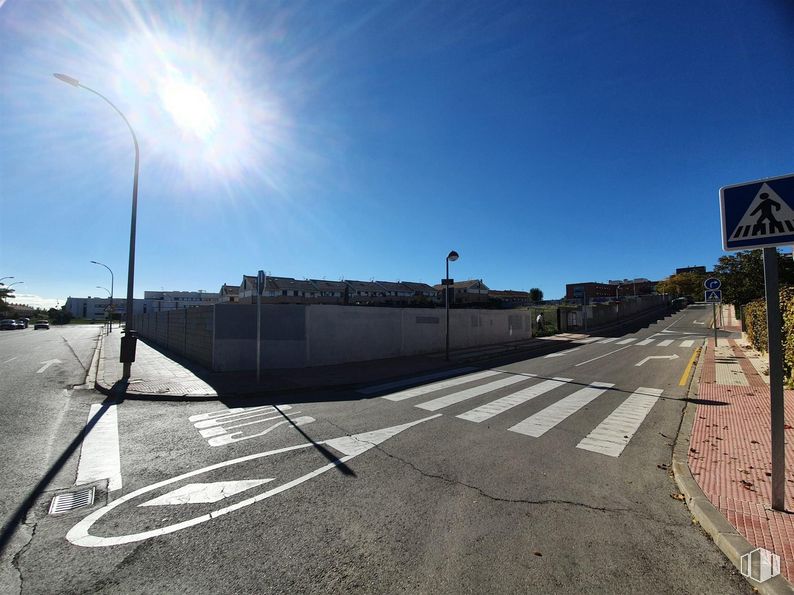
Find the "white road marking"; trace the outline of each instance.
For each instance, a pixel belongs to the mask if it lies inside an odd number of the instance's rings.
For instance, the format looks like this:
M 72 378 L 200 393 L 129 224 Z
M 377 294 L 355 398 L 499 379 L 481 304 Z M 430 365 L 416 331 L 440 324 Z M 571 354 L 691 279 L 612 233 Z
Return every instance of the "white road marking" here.
M 595 337 L 591 337 L 577 340 L 573 341 L 575 343 L 588 344 L 593 342 L 600 341 L 604 339 L 604 337 L 600 337 L 594 336 Z
M 698 325 L 705 325 L 705 322 L 699 321 L 693 321 L 693 324 Z
M 544 381 L 536 385 L 528 387 L 484 405 L 476 408 L 457 416 L 458 418 L 478 423 L 489 419 L 514 407 L 524 403 L 571 381 L 573 379 L 567 378 L 555 378 L 553 379 Z
M 628 344 L 633 342 L 637 340 L 636 338 L 628 338 L 617 342 L 616 344 L 621 345 Z
M 122 480 L 120 466 L 119 440 L 116 405 L 110 405 L 101 417 L 91 429 L 87 436 L 83 439 L 75 484 L 80 485 L 108 478 L 108 491 L 114 491 L 122 488 Z M 93 404 L 90 408 L 87 424 L 91 422 L 103 407 L 99 404 Z
M 16 360 L 14 359 L 18 359 L 18 356 L 15 356 L 3 362 L 3 364 L 10 363 L 10 362 Z
M 91 513 L 76 524 L 66 535 L 67 540 L 76 545 L 84 547 L 103 547 L 131 543 L 174 532 L 203 523 L 286 491 L 340 465 L 391 437 L 410 427 L 442 416 L 438 414 L 399 426 L 361 434 L 325 441 L 325 444 L 343 453 L 351 453 L 300 477 L 259 494 L 215 511 L 164 527 L 134 534 L 106 537 L 90 535 L 89 531 L 95 522 L 114 509 L 137 497 L 168 485 L 205 473 L 237 464 L 285 452 L 316 446 L 309 443 L 246 456 L 202 468 L 131 492 L 113 501 L 106 506 Z
M 640 387 L 619 406 L 585 438 L 576 446 L 578 448 L 618 458 L 623 451 L 663 392 L 662 389 Z
M 665 347 L 668 346 L 673 343 L 673 340 L 672 339 L 669 339 L 660 341 L 657 346 L 661 347 Z
M 635 365 L 637 367 L 641 366 L 646 363 L 650 360 L 655 359 L 662 359 L 673 360 L 678 359 L 678 355 L 674 354 L 673 355 L 661 356 L 650 356 L 645 358 Z
M 652 343 L 655 340 L 652 338 L 648 338 L 641 341 L 636 344 L 638 346 L 644 346 Z
M 237 480 L 207 483 L 196 483 L 188 484 L 171 492 L 139 505 L 141 507 L 209 503 L 213 503 L 241 492 L 274 480 L 276 478 L 266 478 L 254 480 Z
M 539 437 L 582 408 L 614 385 L 609 383 L 594 382 L 557 402 L 549 406 L 528 418 L 509 428 L 510 431 L 534 437 Z
M 577 351 L 581 348 L 578 347 L 567 350 L 559 352 L 546 355 L 544 358 L 553 358 L 560 357 Z
M 232 419 L 236 419 L 240 417 L 249 417 L 262 414 L 272 413 L 277 411 L 274 406 L 257 406 L 259 407 L 239 408 L 234 408 L 221 410 L 208 413 L 194 415 L 189 417 L 188 421 L 194 424 L 195 428 L 204 428 L 225 423 Z M 279 405 L 280 411 L 286 411 L 291 409 L 291 405 Z
M 457 375 L 463 374 L 477 369 L 473 367 L 466 367 L 453 370 L 448 370 L 425 375 L 391 382 L 365 388 L 356 392 L 367 395 L 404 386 L 418 384 L 424 382 Z
M 50 367 L 51 365 L 56 364 L 63 363 L 59 360 L 58 359 L 54 359 L 41 362 L 41 363 L 45 364 L 35 373 L 39 374 L 42 373 Z
M 681 347 L 691 347 L 694 345 L 695 341 L 693 340 L 685 340 L 681 342 Z
M 430 411 L 434 411 L 510 385 L 527 380 L 527 376 L 521 375 L 517 375 L 497 380 L 492 382 L 438 398 L 415 406 L 419 408 Z
M 614 337 L 612 338 L 608 338 L 603 340 L 598 343 L 600 344 L 605 344 L 613 342 L 618 340 L 618 337 Z
M 302 416 L 290 421 L 284 420 L 273 424 L 264 430 L 255 434 L 245 435 L 241 432 L 226 433 L 228 429 L 224 429 L 224 435 L 215 435 L 207 440 L 210 446 L 220 446 L 251 439 L 260 437 L 269 433 L 278 427 L 285 425 L 289 427 L 299 427 L 314 422 L 315 418 L 308 416 Z
M 422 395 L 439 390 L 479 380 L 499 374 L 499 371 L 489 370 L 481 372 L 438 382 L 405 390 L 403 391 L 383 396 L 382 398 L 393 401 L 400 401 Z
M 574 365 L 578 367 L 609 356 L 631 347 L 631 345 L 628 345 L 596 357 Z

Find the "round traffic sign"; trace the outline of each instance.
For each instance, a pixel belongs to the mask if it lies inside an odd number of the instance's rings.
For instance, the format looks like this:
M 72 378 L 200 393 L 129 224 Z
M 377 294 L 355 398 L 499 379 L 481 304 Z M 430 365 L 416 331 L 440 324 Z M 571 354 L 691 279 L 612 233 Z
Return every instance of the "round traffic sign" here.
M 710 278 L 704 281 L 704 285 L 706 289 L 713 290 L 719 289 L 721 286 L 721 281 L 716 278 Z

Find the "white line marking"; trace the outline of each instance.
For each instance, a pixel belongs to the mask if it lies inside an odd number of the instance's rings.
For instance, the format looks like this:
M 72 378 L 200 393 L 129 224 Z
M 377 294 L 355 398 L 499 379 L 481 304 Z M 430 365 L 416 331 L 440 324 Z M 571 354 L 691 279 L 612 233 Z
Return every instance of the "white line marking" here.
M 664 347 L 668 346 L 673 343 L 674 340 L 670 339 L 666 339 L 668 340 L 661 340 L 657 346 L 662 347 Z
M 192 423 L 199 422 L 212 419 L 217 420 L 221 420 L 208 425 L 214 425 L 214 423 L 225 423 L 228 418 L 260 412 L 268 413 L 277 411 L 274 406 L 257 406 L 259 407 L 238 408 L 234 408 L 215 411 L 208 413 L 194 415 L 189 417 L 188 421 Z M 284 411 L 291 409 L 291 405 L 280 405 L 279 408 Z M 196 425 L 196 427 L 207 427 L 204 425 Z
M 653 338 L 649 338 L 641 341 L 636 344 L 638 346 L 644 346 L 652 343 L 654 340 Z
M 189 484 L 137 506 L 141 507 L 176 505 L 204 503 L 213 503 L 241 492 L 274 480 L 276 478 L 267 478 L 254 480 L 237 480 L 207 483 L 197 483 Z
M 600 359 L 614 354 L 631 347 L 631 345 L 627 345 L 618 349 L 602 355 L 580 363 L 576 364 L 575 363 L 575 367 L 581 366 L 592 362 Z
M 112 510 L 134 498 L 160 488 L 188 478 L 236 464 L 294 450 L 316 446 L 312 444 L 303 444 L 246 456 L 206 467 L 138 489 L 115 500 L 106 506 L 88 515 L 71 528 L 66 536 L 67 540 L 76 545 L 84 547 L 102 547 L 137 542 L 157 536 L 173 533 L 182 529 L 197 525 L 281 493 L 342 464 L 359 454 L 377 445 L 381 441 L 391 437 L 410 427 L 441 416 L 437 414 L 426 418 L 391 428 L 326 441 L 323 443 L 345 453 L 344 445 L 357 445 L 357 450 L 309 473 L 262 493 L 215 511 L 164 527 L 133 534 L 107 537 L 95 536 L 88 533 L 95 522 Z
M 75 485 L 80 485 L 108 478 L 108 491 L 114 491 L 122 488 L 122 480 L 120 466 L 119 440 L 116 405 L 110 405 L 83 440 Z M 101 404 L 93 404 L 90 408 L 87 423 L 90 423 L 102 408 Z
M 18 356 L 15 356 L 3 362 L 5 364 L 15 360 L 16 359 L 18 359 Z
M 475 397 L 519 382 L 526 381 L 527 377 L 523 375 L 517 375 L 504 378 L 482 385 L 447 395 L 415 406 L 419 408 L 430 411 L 434 411 Z
M 44 364 L 36 373 L 38 374 L 42 373 L 50 367 L 51 365 L 56 364 L 63 363 L 59 360 L 57 359 L 53 359 L 51 360 L 40 362 Z
M 454 376 L 472 371 L 477 368 L 467 367 L 453 370 L 449 370 L 401 380 L 382 384 L 358 390 L 357 392 L 363 394 L 371 394 L 400 387 L 424 382 L 447 377 Z
M 635 365 L 637 367 L 641 366 L 650 360 L 655 359 L 662 359 L 673 360 L 678 359 L 678 355 L 674 354 L 673 355 L 661 356 L 650 356 L 645 358 Z
M 695 341 L 693 340 L 685 340 L 681 342 L 681 347 L 685 347 L 685 348 L 694 346 Z
M 628 344 L 633 342 L 637 340 L 636 338 L 628 338 L 617 342 L 616 344 L 621 345 Z
M 421 386 L 384 396 L 382 398 L 392 401 L 400 401 L 432 392 L 486 378 L 499 374 L 499 372 L 491 370 L 481 372 L 438 382 L 427 385 Z
M 618 340 L 617 336 L 612 338 L 608 338 L 603 340 L 598 343 L 600 344 L 605 344 L 613 342 Z
M 573 379 L 567 378 L 555 378 L 553 379 L 544 381 L 536 385 L 528 387 L 484 405 L 476 408 L 457 416 L 458 418 L 478 423 L 489 419 L 501 413 L 526 402 L 567 383 Z
M 640 387 L 619 406 L 585 438 L 576 447 L 618 458 L 623 451 L 663 392 L 662 389 Z
M 549 406 L 528 418 L 509 428 L 510 431 L 534 437 L 539 437 L 552 428 L 582 408 L 615 384 L 594 382 L 557 402 Z
M 207 442 L 211 447 L 226 445 L 232 443 L 251 439 L 263 436 L 271 432 L 276 428 L 290 423 L 290 422 L 285 420 L 271 425 L 267 428 L 259 433 L 247 435 L 243 435 L 243 432 L 235 432 L 227 433 L 225 429 L 223 434 L 208 438 Z M 290 421 L 292 422 L 288 427 L 297 427 L 315 422 L 315 419 L 309 416 L 302 416 Z
M 546 355 L 544 358 L 553 358 L 560 357 L 577 351 L 581 348 L 578 347 L 567 350 L 559 352 Z
M 574 340 L 573 343 L 588 344 L 594 342 L 599 341 L 604 339 L 604 337 L 591 337 L 582 339 L 576 340 Z

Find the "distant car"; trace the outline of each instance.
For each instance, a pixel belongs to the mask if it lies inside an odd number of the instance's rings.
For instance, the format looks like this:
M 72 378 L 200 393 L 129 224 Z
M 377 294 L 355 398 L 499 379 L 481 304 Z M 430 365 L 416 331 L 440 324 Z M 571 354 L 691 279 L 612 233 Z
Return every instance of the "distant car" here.
M 47 320 L 39 320 L 35 322 L 34 326 L 34 330 L 43 329 L 47 329 L 48 331 L 50 327 L 49 325 L 49 321 Z
M 24 326 L 24 328 L 28 328 L 30 322 L 30 318 L 24 317 L 20 319 L 19 318 L 18 322 L 22 322 Z
M 0 321 L 0 330 L 17 330 L 17 321 L 12 319 L 4 319 Z

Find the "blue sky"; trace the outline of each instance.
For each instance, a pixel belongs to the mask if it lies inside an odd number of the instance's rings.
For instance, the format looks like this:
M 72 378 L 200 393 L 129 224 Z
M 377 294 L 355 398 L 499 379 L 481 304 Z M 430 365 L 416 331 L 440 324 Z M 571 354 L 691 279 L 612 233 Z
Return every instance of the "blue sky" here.
M 99 97 L 53 79 L 52 72 L 65 72 L 108 97 L 127 115 L 140 140 L 141 154 L 135 295 L 158 289 L 215 291 L 261 269 L 280 276 L 440 282 L 450 248 L 462 255 L 450 272 L 455 279 L 481 278 L 494 289 L 542 289 L 548 299 L 562 297 L 567 282 L 633 277 L 664 278 L 683 265 L 714 265 L 721 252 L 718 187 L 794 171 L 794 5 L 787 1 L 573 2 L 219 2 L 26 2 L 8 0 L 0 6 L 0 276 L 14 275 L 21 302 L 103 294 L 96 286 L 109 286 L 107 271 L 88 262 L 96 259 L 114 268 L 116 296 L 125 294 L 133 159 L 132 142 L 122 120 Z

